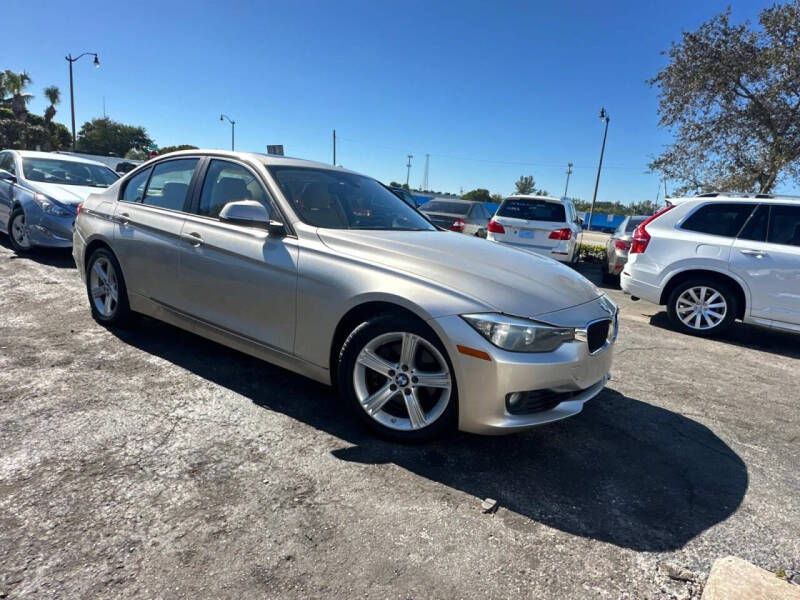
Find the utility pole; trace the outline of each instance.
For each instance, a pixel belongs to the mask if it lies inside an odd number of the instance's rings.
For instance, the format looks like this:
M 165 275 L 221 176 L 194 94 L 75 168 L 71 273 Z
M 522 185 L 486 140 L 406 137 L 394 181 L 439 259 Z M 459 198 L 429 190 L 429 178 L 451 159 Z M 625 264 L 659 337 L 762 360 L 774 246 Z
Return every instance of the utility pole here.
M 408 156 L 407 171 L 407 175 L 406 186 L 408 189 L 409 185 L 410 173 L 411 164 L 411 160 L 414 156 L 410 154 L 406 156 Z
M 73 63 L 77 61 L 84 56 L 89 55 L 94 57 L 93 65 L 97 68 L 99 68 L 100 64 L 98 55 L 95 53 L 85 52 L 74 58 L 69 53 L 65 58 L 69 64 L 70 88 L 71 117 L 72 131 L 72 150 L 74 153 L 76 149 L 75 112 L 73 82 Z
M 572 170 L 573 163 L 569 162 L 568 164 L 568 168 L 566 172 L 566 182 L 565 187 L 564 198 L 568 197 L 567 196 L 569 182 L 570 176 L 571 175 L 573 171 Z
M 596 180 L 593 197 L 590 209 L 589 218 L 586 225 L 589 230 L 591 230 L 591 223 L 599 184 L 599 180 L 601 171 L 608 128 L 610 117 L 603 107 L 601 109 L 599 118 L 605 121 L 605 127 L 600 156 Z
M 429 162 L 430 154 L 426 154 L 426 158 L 423 179 L 421 187 L 423 191 L 428 190 L 429 188 Z
M 336 131 L 334 128 L 332 137 L 333 143 L 333 165 L 336 166 Z

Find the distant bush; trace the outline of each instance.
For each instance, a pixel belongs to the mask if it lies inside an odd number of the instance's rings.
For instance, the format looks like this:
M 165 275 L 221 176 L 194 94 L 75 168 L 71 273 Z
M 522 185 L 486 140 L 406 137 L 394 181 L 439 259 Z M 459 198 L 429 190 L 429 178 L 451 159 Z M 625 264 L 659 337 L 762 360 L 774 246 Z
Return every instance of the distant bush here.
M 586 262 L 602 262 L 606 257 L 606 249 L 603 245 L 587 244 L 582 243 L 579 247 L 579 256 L 581 261 Z

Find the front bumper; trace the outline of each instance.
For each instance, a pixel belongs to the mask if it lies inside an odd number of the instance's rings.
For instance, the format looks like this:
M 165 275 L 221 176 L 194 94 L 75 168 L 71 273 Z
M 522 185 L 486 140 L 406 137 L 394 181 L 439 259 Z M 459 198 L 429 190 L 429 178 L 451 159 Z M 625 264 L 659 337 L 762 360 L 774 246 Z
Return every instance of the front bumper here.
M 28 231 L 28 237 L 33 245 L 42 247 L 63 248 L 71 247 L 72 243 L 75 215 L 59 216 L 48 214 L 37 208 L 32 210 L 26 210 L 26 223 Z
M 578 414 L 582 410 L 583 404 L 600 393 L 610 377 L 615 337 L 605 347 L 593 354 L 585 341 L 577 340 L 564 344 L 552 353 L 519 353 L 505 351 L 492 345 L 458 316 L 449 316 L 429 321 L 447 348 L 455 373 L 459 398 L 459 430 L 482 434 L 502 434 L 511 433 Z M 506 407 L 506 396 L 511 393 L 542 389 L 574 393 L 569 399 L 548 410 L 527 414 L 510 414 Z M 582 306 L 578 312 L 590 315 L 576 325 L 581 326 L 600 316 L 608 317 L 607 313 L 599 314 L 596 306 Z M 459 345 L 483 351 L 489 355 L 490 361 L 466 355 L 457 350 Z

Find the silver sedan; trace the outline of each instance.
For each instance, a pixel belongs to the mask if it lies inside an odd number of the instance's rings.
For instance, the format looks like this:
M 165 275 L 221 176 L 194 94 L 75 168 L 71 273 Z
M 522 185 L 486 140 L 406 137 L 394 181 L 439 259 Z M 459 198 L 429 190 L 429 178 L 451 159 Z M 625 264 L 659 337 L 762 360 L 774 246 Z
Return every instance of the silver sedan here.
M 488 434 L 509 433 L 579 413 L 584 403 L 599 393 L 608 379 L 617 329 L 617 307 L 582 276 L 552 260 L 471 237 L 440 230 L 372 178 L 328 165 L 281 157 L 214 151 L 185 151 L 145 163 L 105 191 L 88 197 L 76 220 L 73 250 L 95 320 L 110 326 L 123 326 L 136 312 L 149 315 L 335 387 L 355 416 L 382 436 L 403 441 L 425 440 L 455 429 Z
M 634 231 L 638 225 L 645 221 L 649 217 L 645 216 L 628 216 L 622 222 L 612 236 L 606 243 L 606 263 L 603 268 L 602 279 L 604 283 L 617 283 L 620 274 L 625 264 L 627 263 L 629 251 L 632 243 Z

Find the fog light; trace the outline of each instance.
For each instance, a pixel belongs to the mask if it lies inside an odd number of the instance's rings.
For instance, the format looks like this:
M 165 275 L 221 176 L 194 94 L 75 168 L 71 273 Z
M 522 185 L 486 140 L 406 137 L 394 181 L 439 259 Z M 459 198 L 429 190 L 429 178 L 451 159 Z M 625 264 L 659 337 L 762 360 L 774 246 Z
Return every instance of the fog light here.
M 516 412 L 520 407 L 523 398 L 523 394 L 519 392 L 515 392 L 508 395 L 506 399 L 507 406 L 510 412 Z

